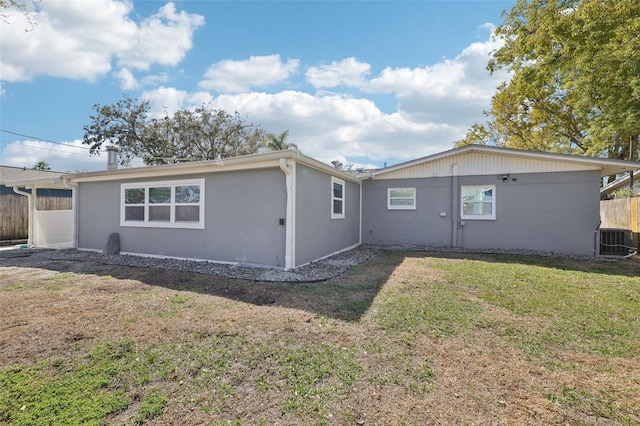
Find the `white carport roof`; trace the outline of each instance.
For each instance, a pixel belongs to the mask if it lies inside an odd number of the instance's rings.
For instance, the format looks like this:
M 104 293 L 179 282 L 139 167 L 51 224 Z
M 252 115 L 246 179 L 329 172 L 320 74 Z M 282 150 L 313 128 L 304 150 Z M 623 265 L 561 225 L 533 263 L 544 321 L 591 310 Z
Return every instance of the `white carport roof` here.
M 49 188 L 66 188 L 61 177 L 67 174 L 66 173 L 50 171 L 35 170 L 22 167 L 0 166 L 0 184 L 9 187 Z

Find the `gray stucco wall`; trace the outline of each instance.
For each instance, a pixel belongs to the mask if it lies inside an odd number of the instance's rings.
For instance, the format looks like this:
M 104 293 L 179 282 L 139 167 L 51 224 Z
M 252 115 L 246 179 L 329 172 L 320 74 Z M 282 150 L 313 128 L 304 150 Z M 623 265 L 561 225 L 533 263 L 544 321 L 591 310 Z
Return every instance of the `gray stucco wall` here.
M 144 182 L 145 180 L 106 182 L 80 183 L 78 194 L 79 220 L 78 226 L 79 248 L 94 249 L 103 249 L 111 232 L 119 232 L 122 251 L 143 254 L 168 256 L 284 267 L 285 227 L 279 224 L 279 218 L 285 218 L 286 206 L 285 176 L 279 168 L 261 170 L 214 173 L 203 176 L 181 176 L 175 179 L 205 178 L 205 229 L 189 229 L 120 227 L 120 193 L 121 183 L 132 182 Z M 174 179 L 168 177 L 163 179 L 152 179 L 151 181 Z
M 599 189 L 600 175 L 598 171 L 524 174 L 514 176 L 517 180 L 504 182 L 494 176 L 459 176 L 453 190 L 454 178 L 449 177 L 437 178 L 367 181 L 363 182 L 363 243 L 384 244 L 414 244 L 428 246 L 456 246 L 475 249 L 491 248 L 536 250 L 581 255 L 594 255 L 594 232 L 599 222 Z M 496 220 L 466 220 L 461 226 L 459 206 L 460 189 L 461 185 L 496 185 Z M 387 210 L 387 189 L 391 187 L 416 187 L 416 210 L 403 211 Z M 447 217 L 440 217 L 442 211 Z
M 360 218 L 360 184 L 345 181 L 345 219 L 331 219 L 331 175 L 297 163 L 296 170 L 296 265 L 301 265 L 358 244 L 359 240 Z
M 421 179 L 367 180 L 363 182 L 363 214 L 362 239 L 364 244 L 403 244 L 441 246 L 451 246 L 451 209 L 451 178 L 425 178 Z M 387 188 L 416 187 L 416 210 L 387 210 Z M 440 212 L 445 212 L 448 216 L 440 218 Z

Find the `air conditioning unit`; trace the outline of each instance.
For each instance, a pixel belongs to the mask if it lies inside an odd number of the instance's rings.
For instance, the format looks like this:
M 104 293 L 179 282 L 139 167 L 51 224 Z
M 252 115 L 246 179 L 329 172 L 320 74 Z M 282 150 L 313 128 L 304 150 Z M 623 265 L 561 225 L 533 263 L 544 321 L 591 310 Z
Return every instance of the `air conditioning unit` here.
M 600 255 L 607 256 L 625 256 L 636 250 L 632 245 L 632 236 L 631 231 L 627 229 L 609 228 L 602 228 L 600 231 Z

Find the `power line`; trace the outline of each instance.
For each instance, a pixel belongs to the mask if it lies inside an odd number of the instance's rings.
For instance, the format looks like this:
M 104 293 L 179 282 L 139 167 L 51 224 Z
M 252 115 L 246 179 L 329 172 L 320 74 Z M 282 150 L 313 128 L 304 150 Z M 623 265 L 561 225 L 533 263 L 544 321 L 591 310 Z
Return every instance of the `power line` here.
M 22 147 L 24 147 L 32 149 L 44 150 L 63 153 L 70 155 L 77 156 L 87 156 L 87 153 L 73 152 L 66 151 L 59 149 L 50 148 L 39 146 L 26 145 L 22 145 Z
M 18 136 L 32 139 L 36 141 L 52 143 L 55 144 L 79 149 L 90 150 L 90 147 L 78 146 L 60 142 L 53 141 L 48 139 L 38 137 L 24 134 L 4 129 L 0 129 L 0 132 L 2 132 Z M 38 147 L 42 149 L 46 149 L 48 148 L 44 148 Z

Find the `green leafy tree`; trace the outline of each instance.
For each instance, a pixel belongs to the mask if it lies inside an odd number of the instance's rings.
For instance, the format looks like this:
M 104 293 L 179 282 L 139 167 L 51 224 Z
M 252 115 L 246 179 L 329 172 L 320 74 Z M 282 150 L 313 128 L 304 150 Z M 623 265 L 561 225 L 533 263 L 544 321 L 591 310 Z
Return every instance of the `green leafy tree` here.
M 84 131 L 83 144 L 90 145 L 90 154 L 99 155 L 104 145 L 115 145 L 119 147 L 120 163 L 127 166 L 133 158 L 139 157 L 145 151 L 144 147 L 152 145 L 153 141 L 147 142 L 145 134 L 148 123 L 149 102 L 136 100 L 125 95 L 123 99 L 112 105 L 94 105 L 95 114 L 90 116 L 91 123 L 83 127 Z
M 46 171 L 50 171 L 51 169 L 50 165 L 47 162 L 43 161 L 39 161 L 31 168 L 34 170 Z
M 638 159 L 640 124 L 640 2 L 633 0 L 521 0 L 506 13 L 504 23 L 497 28 L 495 35 L 505 40 L 504 46 L 494 52 L 488 66 L 489 71 L 506 70 L 512 72 L 513 78 L 499 87 L 492 100 L 491 108 L 486 114 L 489 120 L 484 124 L 474 124 L 459 145 L 474 143 L 491 143 L 496 145 L 537 150 L 573 153 L 622 159 Z
M 142 158 L 145 164 L 151 165 L 217 159 L 256 153 L 265 143 L 265 132 L 258 127 L 248 123 L 237 113 L 231 114 L 222 110 L 211 110 L 203 106 L 190 110 L 179 110 L 160 119 L 148 119 L 149 107 L 148 101 L 138 101 L 125 95 L 123 99 L 112 105 L 94 105 L 95 114 L 90 116 L 92 122 L 85 126 L 83 143 L 89 145 L 91 154 L 99 154 L 103 146 L 111 144 L 119 146 L 120 163 L 127 166 L 133 158 Z
M 330 162 L 333 166 L 333 167 L 341 171 L 352 171 L 354 166 L 353 163 L 347 163 L 345 164 L 338 160 L 334 160 Z
M 294 143 L 289 143 L 286 141 L 289 135 L 289 131 L 287 130 L 277 135 L 270 133 L 266 135 L 267 145 L 266 147 L 268 151 L 277 151 L 290 149 L 292 150 L 299 151 L 298 146 Z

